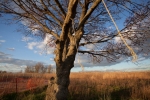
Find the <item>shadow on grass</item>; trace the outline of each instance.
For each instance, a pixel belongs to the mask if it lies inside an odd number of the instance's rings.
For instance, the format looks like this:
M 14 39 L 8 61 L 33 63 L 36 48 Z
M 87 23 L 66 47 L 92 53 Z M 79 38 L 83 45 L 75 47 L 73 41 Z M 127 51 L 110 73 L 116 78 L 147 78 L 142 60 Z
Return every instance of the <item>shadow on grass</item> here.
M 99 90 L 95 87 L 94 89 L 94 87 L 90 89 L 81 89 L 85 91 L 80 91 L 76 92 L 74 91 L 70 91 L 69 99 L 67 100 L 127 100 L 131 99 L 131 88 L 126 88 L 116 87 L 108 88 L 103 90 Z
M 120 87 L 120 89 L 112 91 L 111 94 L 111 100 L 129 100 L 131 97 L 130 89 L 129 88 L 125 89 L 123 88 L 121 89 Z
M 37 88 L 31 91 L 27 90 L 29 91 L 26 91 L 18 93 L 12 93 L 4 95 L 1 97 L 0 96 L 0 100 L 44 100 L 45 96 L 46 96 L 46 92 L 45 92 L 47 88 L 47 86 L 45 86 L 41 88 Z

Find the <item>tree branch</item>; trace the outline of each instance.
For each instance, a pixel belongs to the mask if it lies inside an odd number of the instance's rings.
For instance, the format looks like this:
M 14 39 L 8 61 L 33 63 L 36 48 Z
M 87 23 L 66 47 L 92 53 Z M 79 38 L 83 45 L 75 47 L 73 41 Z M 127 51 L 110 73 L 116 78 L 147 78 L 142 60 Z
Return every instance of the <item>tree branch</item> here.
M 90 16 L 92 13 L 94 11 L 101 1 L 102 0 L 96 0 L 91 7 L 87 12 L 85 16 L 84 16 L 82 20 L 79 24 L 78 29 L 80 29 L 84 24 Z
M 44 0 L 41 0 L 41 2 L 44 7 L 45 12 L 49 15 L 56 21 L 58 22 L 61 27 L 62 27 L 62 22 L 49 10 L 43 1 Z
M 66 13 L 62 7 L 62 6 L 58 0 L 55 0 L 56 3 L 58 7 L 63 14 L 63 15 L 65 19 Z
M 27 7 L 30 9 L 25 3 L 26 7 L 23 6 L 25 5 L 22 5 L 20 1 L 19 2 L 18 0 L 19 4 L 14 1 L 16 0 L 12 0 L 15 2 L 13 3 L 17 3 L 15 4 L 22 8 L 22 10 L 26 12 L 26 17 L 33 20 L 42 27 L 43 27 L 43 28 L 46 32 L 52 34 L 56 39 L 60 39 L 59 38 L 58 34 L 57 34 L 51 30 L 45 25 L 42 25 L 44 24 L 40 22 L 37 18 L 32 15 L 33 14 L 29 12 L 26 8 Z M 17 13 L 14 14 L 21 15 L 23 14 Z M 15 12 L 14 10 L 13 14 Z M 24 2 L 23 1 L 23 3 L 24 3 Z
M 88 7 L 90 3 L 88 0 L 85 0 L 84 4 L 83 4 L 79 1 L 80 6 L 81 5 L 82 10 L 79 22 L 80 23 L 84 17 L 87 12 L 88 8 Z
M 105 55 L 98 53 L 94 53 L 94 51 L 86 51 L 78 50 L 78 53 L 82 53 L 85 54 L 83 53 L 91 54 L 93 56 L 100 56 L 114 60 L 112 59 L 115 59 L 108 56 L 105 54 Z M 108 51 L 101 51 L 106 53 Z
M 32 19 L 36 22 L 42 27 L 43 27 L 43 28 L 46 32 L 51 34 L 57 39 L 59 39 L 59 35 L 54 32 L 51 30 L 45 25 L 44 25 L 37 19 L 32 15 L 30 15 Z
M 72 21 L 72 19 L 74 19 L 76 13 L 77 1 L 79 0 L 70 0 L 68 8 L 68 11 L 63 25 L 62 30 L 60 37 L 61 41 L 64 41 L 67 37 L 68 31 L 69 33 L 69 26 L 70 28 L 69 24 L 70 25 Z
M 110 37 L 108 36 L 109 37 L 105 37 L 101 39 L 96 41 L 92 41 L 91 43 L 91 41 L 83 43 L 80 43 L 79 46 L 82 46 L 90 44 L 99 43 L 107 42 L 112 39 L 119 34 L 116 34 Z M 106 40 L 106 38 L 107 38 L 107 39 Z

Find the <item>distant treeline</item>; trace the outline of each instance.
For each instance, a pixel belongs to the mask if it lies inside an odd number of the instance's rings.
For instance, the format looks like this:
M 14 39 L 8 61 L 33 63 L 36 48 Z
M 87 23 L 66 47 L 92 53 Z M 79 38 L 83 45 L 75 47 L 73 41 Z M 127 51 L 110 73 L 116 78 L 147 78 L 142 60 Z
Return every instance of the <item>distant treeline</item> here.
M 7 71 L 0 71 L 0 73 L 7 73 Z
M 27 66 L 25 69 L 25 73 L 51 73 L 53 71 L 52 66 L 53 65 L 44 66 L 42 63 L 38 62 L 38 63 L 32 66 Z

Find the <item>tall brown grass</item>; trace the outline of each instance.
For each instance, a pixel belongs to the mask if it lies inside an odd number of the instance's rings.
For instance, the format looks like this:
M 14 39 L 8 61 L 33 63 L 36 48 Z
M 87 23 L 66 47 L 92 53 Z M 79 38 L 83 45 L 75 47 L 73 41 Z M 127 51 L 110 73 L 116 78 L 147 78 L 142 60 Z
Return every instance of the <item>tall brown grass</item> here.
M 150 100 L 150 72 L 86 72 L 82 73 L 72 73 L 71 76 L 71 83 L 69 87 L 70 93 L 70 95 L 69 100 Z
M 69 88 L 70 94 L 68 99 L 71 100 L 150 100 L 150 71 L 146 71 L 148 72 L 87 72 L 71 73 L 70 76 L 70 84 Z M 18 88 L 28 86 L 27 88 L 29 88 L 28 90 L 30 90 L 30 85 L 31 86 L 36 84 L 37 86 L 38 87 L 46 85 L 45 82 L 45 80 L 51 79 L 49 78 L 56 75 L 54 74 L 35 74 L 37 73 L 31 74 L 11 74 L 5 73 L 7 74 L 0 74 L 0 83 L 4 85 L 5 84 L 8 82 L 12 82 L 13 79 L 17 77 L 19 78 L 22 83 L 22 78 L 28 80 L 23 80 L 23 83 L 21 84 L 18 83 Z M 29 98 L 32 100 L 30 97 L 31 96 L 33 99 L 33 94 L 35 98 L 37 93 L 35 93 L 31 92 L 31 95 L 30 95 L 26 95 L 26 93 L 22 93 L 25 95 L 19 97 L 24 98 L 28 98 L 26 99 L 21 99 L 24 100 L 28 100 Z M 43 99 L 37 99 L 40 100 L 44 100 L 45 92 L 45 90 L 43 90 L 42 95 Z M 8 87 L 4 89 L 10 90 L 13 90 L 11 85 L 8 89 Z M 4 93 L 2 92 L 7 90 L 1 90 L 2 94 Z M 15 83 L 11 83 L 9 84 L 15 85 Z M 23 84 L 27 84 L 24 86 L 23 85 Z

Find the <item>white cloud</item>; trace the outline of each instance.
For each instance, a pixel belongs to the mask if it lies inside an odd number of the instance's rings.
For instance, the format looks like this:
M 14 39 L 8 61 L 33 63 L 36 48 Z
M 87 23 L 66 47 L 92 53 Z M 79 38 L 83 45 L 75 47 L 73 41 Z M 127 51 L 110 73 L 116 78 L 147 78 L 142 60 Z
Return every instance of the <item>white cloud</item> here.
M 4 40 L 0 40 L 0 45 L 5 42 L 7 41 Z
M 14 48 L 7 48 L 8 50 L 13 51 L 16 49 Z
M 34 50 L 34 53 L 39 53 L 40 55 L 45 54 L 53 54 L 54 48 L 54 46 L 55 42 L 54 44 L 54 39 L 52 35 L 47 34 L 43 41 L 37 42 L 28 42 L 27 45 L 28 49 L 33 50 Z
M 80 64 L 85 67 L 93 67 L 94 66 L 101 67 L 114 65 L 123 62 L 121 61 L 125 61 L 126 58 L 122 58 L 118 59 L 114 62 L 108 62 L 104 57 L 103 59 L 100 63 L 96 62 L 98 63 L 94 63 L 92 62 L 90 57 L 86 54 L 80 54 L 82 55 L 77 55 L 75 61 L 75 67 L 81 67 Z
M 52 35 L 48 34 L 46 34 L 44 40 L 42 41 L 37 41 L 30 37 L 24 37 L 23 36 L 22 41 L 26 41 L 28 42 L 27 44 L 27 48 L 34 51 L 34 53 L 37 53 L 41 55 L 44 54 L 52 54 L 54 50 L 55 43 L 54 42 L 54 37 Z M 27 30 L 30 30 L 33 35 L 37 35 L 40 34 L 40 26 L 33 23 L 31 22 L 33 21 L 28 20 L 24 18 L 24 19 L 21 20 L 22 24 L 28 27 Z M 54 29 L 53 31 L 55 31 Z
M 39 32 L 40 26 L 38 25 L 33 24 L 31 19 L 30 21 L 28 18 L 28 20 L 24 18 L 25 19 L 22 19 L 21 23 L 29 28 L 26 29 L 29 30 L 33 33 L 31 34 L 37 35 L 35 34 L 39 34 Z
M 116 43 L 120 43 L 122 41 L 120 37 L 115 37 L 115 41 Z
M 39 44 L 38 42 L 29 42 L 27 47 L 31 50 L 33 50 L 33 48 Z
M 54 61 L 54 59 L 52 58 L 50 58 L 50 61 Z
M 7 41 L 5 40 L 0 39 L 0 45 L 5 42 Z M 0 36 L 1 39 L 3 37 L 1 36 Z
M 1 43 L 7 42 L 4 40 L 0 40 L 0 44 Z
M 18 66 L 27 65 L 34 65 L 38 62 L 30 60 L 25 60 L 13 58 L 12 59 L 11 55 L 1 52 L 0 53 L 0 63 L 11 64 Z
M 34 40 L 30 37 L 24 36 L 26 37 L 22 37 L 22 41 L 26 42 L 32 40 Z
M 0 70 L 10 72 L 19 72 L 24 71 L 25 68 L 23 68 L 17 65 L 12 64 L 0 63 Z

